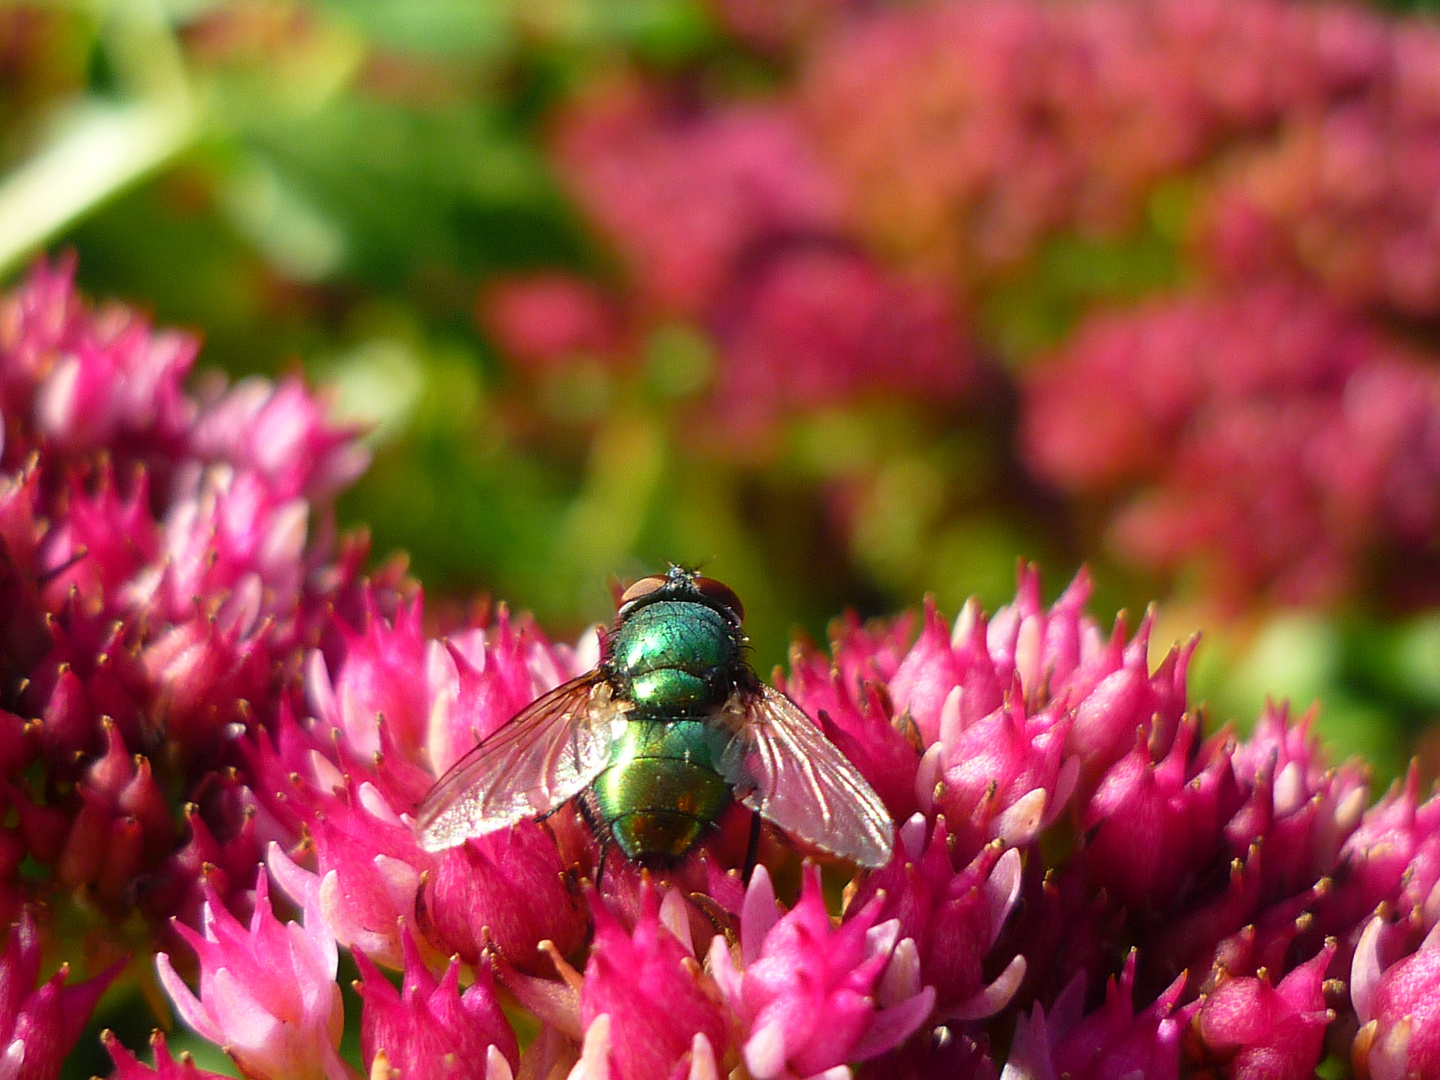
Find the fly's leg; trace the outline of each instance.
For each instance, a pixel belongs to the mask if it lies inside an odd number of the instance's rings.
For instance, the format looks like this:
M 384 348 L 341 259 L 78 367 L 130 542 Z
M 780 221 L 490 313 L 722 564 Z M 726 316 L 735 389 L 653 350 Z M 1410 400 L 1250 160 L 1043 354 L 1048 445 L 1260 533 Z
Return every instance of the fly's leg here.
M 601 819 L 592 789 L 584 791 L 575 803 L 581 817 L 597 841 L 599 848 L 599 853 L 594 883 L 596 894 L 600 894 L 606 858 L 613 844 L 613 837 L 609 828 Z
M 606 859 L 611 848 L 611 838 L 607 835 L 601 839 L 599 847 L 599 855 L 594 884 L 596 897 L 602 896 L 602 885 Z
M 758 852 L 761 835 L 761 817 L 758 812 L 752 810 L 748 842 L 743 872 L 743 883 L 748 886 L 758 859 Z

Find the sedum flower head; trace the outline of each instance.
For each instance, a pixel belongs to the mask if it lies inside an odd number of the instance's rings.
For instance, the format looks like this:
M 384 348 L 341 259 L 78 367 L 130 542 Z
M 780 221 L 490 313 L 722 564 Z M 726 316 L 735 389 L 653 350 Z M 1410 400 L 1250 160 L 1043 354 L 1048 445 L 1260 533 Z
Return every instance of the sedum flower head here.
M 807 44 L 799 92 L 815 142 L 844 190 L 847 215 L 873 245 L 927 271 L 941 271 L 966 290 L 992 282 L 1030 261 L 1054 232 L 1119 235 L 1139 223 L 1151 191 L 1169 178 L 1186 173 L 1246 136 L 1258 141 L 1285 121 L 1300 123 L 1368 89 L 1384 104 L 1400 32 L 1363 8 L 1340 4 L 1298 5 L 1280 0 L 1185 0 L 1171 4 L 1099 0 L 1059 5 L 1036 0 L 953 1 L 866 11 Z M 1274 172 L 1258 170 L 1253 186 L 1309 225 L 1304 184 L 1274 182 Z M 1382 196 L 1355 183 L 1352 170 L 1334 169 L 1373 200 L 1377 225 Z M 1311 140 L 1311 172 L 1326 172 Z M 1340 181 L 1334 203 L 1349 193 Z M 1332 224 L 1339 214 L 1314 215 Z M 1424 201 L 1417 191 L 1407 206 Z
M 221 1074 L 198 1068 L 188 1054 L 183 1053 L 178 1061 L 171 1055 L 163 1035 L 158 1031 L 153 1034 L 150 1041 L 154 1051 L 155 1063 L 153 1068 L 142 1065 L 134 1055 L 125 1049 L 113 1032 L 108 1031 L 102 1032 L 101 1039 L 115 1066 L 114 1080 L 220 1080 Z
M 1048 1016 L 1037 1004 L 1030 1017 L 1019 1016 L 1009 1061 L 1001 1074 L 1002 1080 L 1057 1080 L 1061 1077 L 1073 1077 L 1077 1080 L 1117 1080 L 1129 1076 L 1174 1080 L 1179 1076 L 1180 1042 L 1186 1010 L 1177 1015 L 1175 1007 L 1181 989 L 1178 981 L 1165 990 L 1148 1008 L 1137 1012 L 1134 1001 L 1135 955 L 1131 953 L 1120 976 L 1107 982 L 1104 1003 L 1098 1009 L 1080 1017 L 1084 981 L 1076 980 L 1062 994 Z
M 1362 1026 L 1354 1044 L 1354 1058 L 1375 1080 L 1397 1080 L 1404 1077 L 1428 1075 L 1440 1066 L 1440 932 L 1432 928 L 1415 952 L 1397 957 L 1400 934 L 1379 915 L 1368 924 L 1357 948 L 1351 975 L 1351 992 L 1357 1016 Z
M 935 990 L 937 1008 L 942 1015 L 965 1019 L 980 1019 L 1000 1011 L 1009 1003 L 1025 974 L 1025 958 L 1017 955 L 991 983 L 982 969 L 1021 892 L 1021 861 L 1019 849 L 997 842 L 986 846 L 971 862 L 957 873 L 952 862 L 954 848 L 942 814 L 932 826 L 918 813 L 899 830 L 900 851 L 890 865 L 867 878 L 848 902 L 853 906 L 879 898 L 878 919 L 897 918 L 900 949 L 915 953 L 922 984 Z
M 978 367 L 946 290 L 930 276 L 896 274 L 865 251 L 844 223 L 842 190 L 817 153 L 799 103 L 695 107 L 657 88 L 632 82 L 611 85 L 570 107 L 559 125 L 553 156 L 577 199 L 630 272 L 629 323 L 645 325 L 680 316 L 709 327 L 717 346 L 716 377 L 702 419 L 732 454 L 741 437 L 760 441 L 784 415 L 841 405 L 879 392 L 955 401 L 975 383 Z M 533 366 L 541 336 L 527 327 L 539 323 L 532 312 L 543 309 L 557 341 L 546 348 L 606 348 L 614 339 L 593 296 L 548 282 L 543 289 L 504 288 L 487 299 L 488 320 L 522 366 Z
M 1235 604 L 1264 593 L 1289 602 L 1328 601 L 1364 588 L 1366 553 L 1383 549 L 1420 550 L 1440 520 L 1432 482 L 1440 463 L 1434 432 L 1440 408 L 1440 385 L 1431 366 L 1366 321 L 1305 286 L 1270 282 L 1232 294 L 1158 299 L 1129 312 L 1095 314 L 1083 323 L 1070 343 L 1027 381 L 1024 426 L 1027 457 L 1038 474 L 1072 493 L 1121 505 L 1112 522 L 1112 542 L 1129 558 L 1161 572 L 1199 566 L 1221 597 Z
M 900 941 L 898 919 L 877 924 L 881 904 L 873 901 L 836 928 L 824 906 L 818 869 L 806 870 L 800 900 L 786 915 L 778 915 L 768 873 L 759 866 L 747 892 L 740 925 L 739 966 L 721 938 L 715 938 L 709 955 L 716 980 L 745 1032 L 740 1054 L 755 1080 L 819 1076 L 847 1062 L 874 1058 L 902 1044 L 929 1016 L 936 996 L 933 987 L 921 988 L 918 955 L 911 940 Z
M 422 875 L 433 869 L 433 859 L 420 849 L 411 830 L 394 814 L 377 790 L 367 783 L 352 795 L 347 792 L 327 799 L 306 824 L 307 840 L 295 854 L 299 858 L 312 851 L 316 869 L 312 872 L 299 865 L 273 840 L 269 846 L 267 862 L 272 879 L 304 910 L 315 910 L 336 942 L 393 968 L 401 968 L 402 925 L 416 920 L 416 901 Z
M 218 895 L 210 888 L 202 922 L 203 935 L 181 924 L 175 929 L 196 955 L 199 965 L 199 994 L 193 993 L 175 970 L 169 955 L 161 952 L 156 959 L 160 980 L 183 1019 L 204 1037 L 225 1048 L 240 1068 L 256 1080 L 344 1080 L 352 1075 L 336 1053 L 343 1027 L 343 1010 L 339 988 L 334 981 L 338 959 L 337 948 L 316 911 L 307 910 L 304 923 L 281 923 L 273 913 L 264 874 L 258 880 L 253 913 L 247 928 L 225 909 Z
M 90 980 L 67 985 L 68 966 L 63 965 L 50 978 L 37 987 L 41 963 L 41 940 L 36 923 L 27 909 L 10 929 L 9 940 L 0 962 L 0 1077 L 4 1080 L 54 1080 L 59 1077 L 65 1057 L 78 1039 L 95 1005 L 123 964 L 118 964 Z
M 25 887 L 30 898 L 47 899 L 59 888 L 118 923 L 137 910 L 163 935 L 173 913 L 198 914 L 202 866 L 215 863 L 214 887 L 248 889 L 256 877 L 255 796 L 245 788 L 239 735 L 272 725 L 300 670 L 304 649 L 353 585 L 354 565 L 336 560 L 327 529 L 312 526 L 365 463 L 354 432 L 329 423 L 323 405 L 298 381 L 228 383 L 212 377 L 193 391 L 185 386 L 199 347 L 188 335 L 153 329 L 143 317 L 121 306 L 93 309 L 72 288 L 73 262 L 37 266 L 22 286 L 0 300 L 0 519 L 5 549 L 3 638 L 15 688 L 4 700 L 0 758 L 18 853 L 43 869 Z
M 1103 626 L 1085 612 L 1090 583 L 1083 573 L 1048 606 L 1033 568 L 1022 567 L 1014 601 L 988 616 L 972 602 L 951 623 L 933 609 L 886 625 L 839 624 L 829 652 L 797 647 L 784 687 L 878 790 L 898 825 L 891 864 L 864 873 L 833 867 L 840 904 L 772 831 L 748 886 L 740 880 L 745 815 L 723 817 L 693 860 L 667 871 L 612 865 L 595 891 L 601 843 L 573 807 L 433 854 L 420 850 L 409 814 L 437 776 L 541 694 L 597 664 L 600 635 L 559 646 L 504 609 L 432 638 L 420 593 L 389 574 L 361 583 L 362 545 L 332 546 L 325 501 L 355 468 L 354 445 L 296 385 L 184 388 L 193 350 L 121 309 L 96 313 L 74 295 L 65 272 L 43 268 L 0 305 L 0 543 L 0 636 L 17 677 L 0 695 L 0 906 L 20 918 L 0 967 L 0 1070 L 53 1076 L 109 974 L 67 988 L 63 968 L 41 984 L 41 936 L 27 904 L 48 899 L 60 925 L 152 928 L 161 983 L 182 1018 L 256 1079 L 351 1076 L 340 1054 L 339 947 L 354 950 L 362 973 L 361 1049 L 371 1078 L 431 1074 L 685 1080 L 885 1077 L 1308 1077 L 1327 1051 L 1372 1077 L 1424 1075 L 1436 1067 L 1435 942 L 1440 913 L 1440 798 L 1423 799 L 1415 771 L 1372 806 L 1363 768 L 1333 765 L 1311 735 L 1312 716 L 1269 705 L 1249 734 L 1204 730 L 1185 683 L 1193 642 L 1151 656 L 1155 617 Z M 1228 374 L 1205 362 L 1154 373 L 1146 431 L 1178 455 L 1189 434 L 1165 400 L 1246 416 L 1256 386 L 1299 396 L 1327 434 L 1306 448 L 1352 506 L 1372 507 L 1376 461 L 1427 462 L 1407 435 L 1416 374 L 1338 313 L 1330 337 L 1224 355 Z M 1344 429 L 1371 438 L 1369 457 L 1322 454 L 1339 399 Z M 1166 457 L 1131 457 L 1122 437 L 1109 476 L 1165 466 Z M 1190 313 L 1175 320 L 1186 354 L 1208 355 Z M 1381 502 L 1411 527 L 1428 513 L 1423 501 Z M 500 1002 L 538 1032 L 521 1054 Z M 194 1075 L 159 1046 L 154 1075 Z M 304 914 L 298 923 L 271 907 L 273 884 Z M 122 1077 L 152 1073 L 114 1046 Z
M 580 1023 L 589 1031 L 599 1020 L 608 1032 L 610 1073 L 617 1080 L 660 1080 L 675 1075 L 678 1064 L 685 1063 L 690 1070 L 713 1064 L 729 1047 L 734 1020 L 712 979 L 703 972 L 693 952 L 687 913 L 678 893 L 668 892 L 663 903 L 647 881 L 641 888 L 640 908 L 633 931 L 629 931 L 599 902 L 594 903 L 595 931 L 579 994 Z
M 1296 967 L 1275 986 L 1265 977 L 1243 976 L 1225 980 L 1204 999 L 1194 1019 L 1194 1030 L 1207 1049 L 1229 1065 L 1230 1075 L 1247 1080 L 1302 1080 L 1312 1076 L 1323 1055 L 1325 1030 L 1336 1016 L 1325 1004 L 1325 973 L 1338 947 L 1332 940 L 1310 960 Z
M 354 954 L 364 981 L 357 987 L 364 999 L 361 1035 L 363 1057 L 370 1075 L 433 1076 L 456 1080 L 511 1080 L 518 1053 L 515 1035 L 501 1010 L 488 965 L 480 968 L 480 977 L 462 992 L 459 988 L 459 959 L 453 957 L 438 981 L 421 955 L 417 942 L 408 929 L 402 934 L 405 954 L 402 973 L 402 987 L 399 991 L 358 949 Z

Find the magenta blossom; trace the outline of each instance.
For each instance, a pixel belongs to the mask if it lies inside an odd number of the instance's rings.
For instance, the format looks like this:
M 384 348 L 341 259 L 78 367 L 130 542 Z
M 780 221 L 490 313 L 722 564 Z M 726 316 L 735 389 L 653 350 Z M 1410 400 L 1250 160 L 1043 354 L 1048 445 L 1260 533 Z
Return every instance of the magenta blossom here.
M 944 291 L 934 283 L 907 281 L 889 274 L 864 254 L 843 244 L 828 243 L 783 250 L 746 274 L 716 311 L 717 336 L 723 359 L 715 388 L 714 415 L 732 432 L 750 433 L 766 430 L 780 414 L 812 412 L 877 393 L 927 397 L 941 402 L 958 398 L 975 377 L 974 361 Z
M 953 1 L 870 8 L 806 48 L 799 96 L 806 106 L 807 127 L 846 194 L 849 215 L 873 245 L 929 272 L 943 271 L 964 289 L 998 279 L 1031 260 L 1054 232 L 1119 235 L 1137 224 L 1156 185 L 1193 169 L 1237 139 L 1306 118 L 1374 82 L 1383 99 L 1396 33 L 1378 13 L 1343 4 L 1299 5 L 1282 0 L 1186 0 L 1174 4 L 1092 0 L 1057 5 L 1037 0 Z M 1354 169 L 1328 172 L 1351 181 L 1380 222 L 1389 188 L 1354 184 Z M 1409 222 L 1419 220 L 1426 184 L 1417 177 L 1405 205 Z M 1351 192 L 1341 179 L 1335 201 Z M 1282 199 L 1294 185 L 1275 185 Z M 1414 224 L 1401 235 L 1418 238 Z
M 789 106 L 732 105 L 707 109 L 634 82 L 611 87 L 570 108 L 559 127 L 555 153 L 561 174 L 631 273 L 631 323 L 679 317 L 702 321 L 713 329 L 718 348 L 715 382 L 702 427 L 717 450 L 754 455 L 779 418 L 880 394 L 925 395 L 941 401 L 956 401 L 974 382 L 978 367 L 946 288 L 932 278 L 898 275 L 854 242 L 843 223 L 842 193 L 812 147 L 802 109 Z M 544 340 L 530 327 L 539 321 L 515 299 L 547 300 L 547 330 L 561 341 L 603 341 L 595 299 L 554 286 L 514 296 L 503 310 L 519 363 Z
M 1355 954 L 1351 980 L 1351 995 L 1361 1028 L 1354 1045 L 1354 1056 L 1374 1080 L 1402 1080 L 1411 1076 L 1428 1076 L 1440 1067 L 1440 929 L 1432 928 L 1415 952 L 1397 958 L 1395 954 L 1404 936 L 1404 926 L 1388 926 L 1379 915 L 1367 925 Z
M 1364 553 L 1394 545 L 1408 551 L 1422 549 L 1440 521 L 1440 506 L 1428 477 L 1440 474 L 1440 380 L 1423 358 L 1313 290 L 1291 284 L 1272 283 L 1227 294 L 1154 300 L 1131 312 L 1098 314 L 1085 321 L 1061 354 L 1036 368 L 1027 385 L 1024 426 L 1027 459 L 1038 474 L 1073 494 L 1121 503 L 1111 534 L 1121 553 L 1148 567 L 1169 572 L 1194 563 L 1208 575 L 1217 594 L 1234 603 L 1265 593 L 1287 601 L 1325 600 L 1352 593 L 1363 584 Z
M 150 1042 L 155 1054 L 155 1065 L 153 1069 L 141 1064 L 136 1057 L 123 1047 L 113 1033 L 107 1030 L 101 1033 L 101 1040 L 115 1065 L 114 1080 L 224 1080 L 222 1074 L 200 1069 L 193 1062 L 188 1054 L 182 1054 L 178 1062 L 170 1053 L 163 1035 L 157 1031 L 152 1035 Z
M 843 1063 L 878 1056 L 902 1044 L 927 1018 L 935 1005 L 935 989 L 921 986 L 918 954 L 911 939 L 899 940 L 899 921 L 877 922 L 881 905 L 873 901 L 835 928 L 825 908 L 817 868 L 806 870 L 800 901 L 783 918 L 777 911 L 768 873 L 759 866 L 750 885 L 741 917 L 739 966 L 722 939 L 716 938 L 709 955 L 714 976 L 745 1032 L 741 1056 L 755 1080 L 817 1076 Z
M 338 942 L 392 968 L 401 968 L 401 924 L 416 921 L 416 900 L 422 875 L 433 867 L 433 858 L 421 850 L 412 831 L 396 816 L 373 786 L 366 782 L 352 796 L 329 799 L 307 824 L 317 870 L 313 873 L 296 864 L 274 841 L 269 846 L 267 861 L 271 876 L 302 909 L 319 913 L 329 934 Z
M 1120 978 L 1108 981 L 1103 1007 L 1083 1017 L 1079 1015 L 1084 999 L 1082 979 L 1075 980 L 1060 997 L 1048 1015 L 1037 1006 L 1030 1017 L 1019 1016 L 1014 1041 L 1001 1080 L 1120 1080 L 1140 1075 L 1150 1080 L 1178 1080 L 1181 1036 L 1192 1007 L 1176 1012 L 1175 1007 L 1182 986 L 1178 980 L 1147 1008 L 1137 1014 L 1134 1007 L 1135 954 L 1130 953 Z
M 952 866 L 953 845 L 942 815 L 930 826 L 918 813 L 899 829 L 899 851 L 890 865 L 866 878 L 848 902 L 859 911 L 873 897 L 881 897 L 877 919 L 896 918 L 899 922 L 900 948 L 913 949 L 919 962 L 921 982 L 935 990 L 937 1009 L 950 1018 L 977 1019 L 998 1013 L 1010 1002 L 1026 972 L 1026 958 L 1016 955 L 988 985 L 982 968 L 1021 892 L 1021 859 L 1019 849 L 996 843 L 987 846 L 957 874 Z
M 664 312 L 696 315 L 708 311 L 727 287 L 733 267 L 759 242 L 772 235 L 832 232 L 839 219 L 839 191 L 819 164 L 791 110 L 739 106 L 701 117 L 634 83 L 614 86 L 571 112 L 560 126 L 556 154 L 562 171 L 581 202 L 619 249 L 650 304 Z
M 81 1034 L 99 998 L 124 965 L 122 961 L 88 981 L 67 985 L 68 965 L 62 965 L 51 978 L 36 988 L 41 962 L 41 940 L 34 920 L 27 910 L 10 930 L 9 940 L 0 963 L 0 1080 L 54 1080 L 59 1076 L 64 1059 Z
M 1333 941 L 1310 960 L 1291 971 L 1277 986 L 1259 977 L 1241 977 L 1225 981 L 1205 998 L 1194 1020 L 1195 1031 L 1207 1047 L 1229 1062 L 1229 1074 L 1239 1080 L 1309 1080 L 1323 1055 L 1325 1030 L 1336 1014 L 1325 1006 L 1325 972 L 1337 948 Z
M 364 1061 L 371 1074 L 389 1075 L 383 1068 L 397 1071 L 400 1077 L 434 1076 L 450 1080 L 512 1080 L 518 1049 L 514 1033 L 499 1006 L 488 964 L 481 966 L 479 977 L 462 994 L 459 989 L 459 959 L 452 957 L 441 980 L 437 980 L 422 959 L 415 937 L 407 930 L 402 934 L 405 953 L 400 991 L 359 951 L 354 953 L 364 981 L 358 988 L 364 999 L 361 1033 Z
M 335 976 L 338 957 L 334 940 L 328 935 L 317 910 L 307 910 L 304 923 L 280 923 L 271 910 L 265 875 L 258 880 L 253 913 L 248 930 L 228 912 L 210 889 L 203 920 L 204 936 L 183 925 L 176 928 L 199 958 L 200 988 L 198 998 L 175 971 L 167 953 L 157 955 L 159 978 L 183 1018 L 204 1037 L 226 1048 L 239 1067 L 256 1080 L 349 1080 L 353 1074 L 336 1053 L 343 1027 L 343 1007 Z
M 1428 20 L 1410 20 L 1390 26 L 1383 64 L 1377 66 L 1362 93 L 1292 119 L 1280 137 L 1254 147 L 1216 187 L 1201 215 L 1200 244 L 1211 266 L 1222 276 L 1246 284 L 1262 276 L 1302 273 L 1319 281 L 1326 291 L 1346 305 L 1388 309 L 1415 317 L 1433 317 L 1440 302 L 1440 247 L 1433 228 L 1440 149 L 1435 124 L 1440 108 L 1433 75 L 1440 58 L 1440 35 Z
M 478 309 L 481 324 L 511 361 L 533 376 L 542 374 L 550 367 L 573 358 L 609 359 L 621 343 L 622 329 L 620 315 L 598 290 L 579 278 L 555 272 L 503 280 L 483 292 Z
M 714 983 L 702 971 L 694 955 L 685 906 L 677 892 L 668 892 L 662 904 L 653 886 L 642 885 L 641 906 L 633 932 L 627 932 L 598 899 L 591 904 L 595 914 L 595 935 L 580 991 L 580 1021 L 588 1032 L 602 1017 L 610 1052 L 609 1075 L 617 1080 L 667 1080 L 682 1063 L 691 1070 L 723 1058 L 730 1045 L 733 1021 Z
M 350 612 L 361 551 L 354 544 L 334 550 L 328 503 L 365 460 L 354 431 L 330 424 L 321 404 L 298 382 L 208 380 L 197 395 L 184 387 L 198 349 L 189 336 L 152 328 L 142 315 L 119 306 L 94 310 L 73 290 L 73 262 L 38 264 L 22 287 L 0 299 L 0 392 L 4 434 L 0 463 L 0 540 L 5 548 L 3 643 L 16 691 L 7 704 L 19 726 L 0 720 L 0 759 L 6 804 L 18 821 L 5 839 L 45 872 L 25 885 L 31 898 L 51 899 L 56 887 L 118 922 L 137 909 L 165 936 L 170 915 L 198 913 L 201 870 L 214 863 L 213 888 L 250 888 L 269 823 L 253 821 L 258 801 L 240 771 L 242 739 L 272 725 L 297 686 L 304 653 L 337 611 Z M 381 575 L 373 587 L 393 607 L 393 578 Z
M 1191 751 L 1198 737 L 1198 723 L 1186 722 L 1169 753 L 1156 762 L 1142 729 L 1133 751 L 1110 768 L 1086 806 L 1081 824 L 1092 833 L 1086 856 L 1096 882 L 1108 888 L 1120 901 L 1137 907 L 1164 908 L 1196 865 L 1208 865 L 1220 851 L 1223 823 L 1231 818 L 1239 806 L 1239 793 L 1227 755 L 1217 753 L 1197 769 Z
M 158 976 L 184 1022 L 224 1048 L 252 1080 L 341 1080 L 363 1067 L 341 1059 L 340 947 L 362 956 L 361 1056 L 373 1080 L 396 1074 L 649 1080 L 960 1076 L 1098 1079 L 1214 1073 L 1290 1080 L 1350 1048 L 1359 1075 L 1390 1078 L 1435 1070 L 1435 936 L 1440 917 L 1440 798 L 1422 802 L 1416 771 L 1372 807 L 1362 767 L 1334 767 L 1312 737 L 1310 717 L 1272 705 L 1246 737 L 1227 727 L 1206 736 L 1185 682 L 1192 645 L 1151 650 L 1157 619 L 1100 623 L 1087 615 L 1085 574 L 1047 606 L 1035 570 L 1023 567 L 1014 602 L 987 617 L 973 601 L 950 623 L 934 609 L 882 626 L 842 625 L 830 654 L 798 650 L 785 686 L 879 790 L 900 828 L 892 862 L 864 873 L 837 861 L 825 871 L 843 899 L 831 917 L 819 875 L 768 830 L 749 887 L 741 880 L 746 815 L 729 812 L 680 867 L 609 866 L 603 896 L 586 894 L 600 840 L 569 807 L 430 855 L 416 844 L 412 809 L 438 776 L 543 693 L 593 667 L 604 651 L 598 632 L 567 648 L 504 609 L 431 638 L 419 592 L 388 571 L 362 584 L 363 544 L 332 544 L 329 499 L 358 461 L 352 433 L 333 428 L 299 384 L 183 387 L 194 346 L 123 309 L 95 312 L 75 295 L 66 273 L 42 268 L 0 304 L 0 639 L 11 678 L 0 721 L 0 907 L 22 916 L 0 966 L 0 1074 L 51 1079 L 109 975 L 66 988 L 62 971 L 39 986 L 42 943 L 29 903 L 50 903 L 57 949 L 159 936 Z M 1379 480 L 1430 475 L 1429 374 L 1340 312 L 1272 292 L 1260 291 L 1232 309 L 1296 331 L 1285 348 L 1263 335 L 1196 331 L 1211 300 L 1170 321 L 1186 363 L 1117 389 L 1158 395 L 1138 422 L 1161 453 L 1131 456 L 1124 431 L 1102 456 L 1122 485 L 1159 484 L 1189 439 L 1197 400 L 1234 436 L 1278 393 L 1324 436 L 1304 444 L 1305 482 L 1334 482 L 1340 516 L 1381 508 L 1396 537 L 1426 533 L 1430 486 Z M 781 146 L 802 147 L 805 119 L 700 113 L 641 117 L 641 128 L 696 125 L 694 148 L 741 149 L 715 199 L 726 233 L 665 310 L 708 319 L 745 300 L 746 273 L 815 307 L 767 309 L 771 330 L 829 332 L 820 299 L 897 294 L 845 245 L 778 235 L 806 223 L 835 240 L 845 209 L 818 219 Z M 1054 15 L 1025 0 L 978 0 L 977 34 L 1055 28 L 1098 50 L 1117 26 L 1179 49 L 1181 9 L 1223 21 L 1231 7 L 1193 0 L 1138 14 L 1122 0 L 1083 0 Z M 1321 106 L 1368 70 L 1352 44 L 1337 42 L 1305 91 Z M 1285 39 L 1352 26 L 1326 7 L 1275 23 L 1278 0 L 1236 0 Z M 1207 83 L 1211 115 L 1269 117 L 1263 81 L 1222 101 L 1223 82 Z M 857 302 L 849 328 L 880 348 L 911 323 Z M 662 157 L 660 204 L 692 164 L 625 128 L 616 142 Z M 155 1071 L 113 1048 L 121 1078 L 194 1076 L 159 1046 Z M 271 908 L 271 876 L 303 912 L 297 923 Z M 521 1055 L 505 1012 L 536 1033 Z M 610 195 L 624 199 L 626 174 L 613 160 Z M 1126 371 L 1134 352 L 1098 350 Z M 1260 446 L 1284 460 L 1295 442 Z
M 583 939 L 586 922 L 578 895 L 565 873 L 566 868 L 551 832 L 532 822 L 522 822 L 510 830 L 474 839 L 441 854 L 421 893 L 420 926 L 440 948 L 474 963 L 481 951 L 492 946 L 515 965 L 528 970 L 539 962 L 541 942 L 551 941 L 566 953 Z

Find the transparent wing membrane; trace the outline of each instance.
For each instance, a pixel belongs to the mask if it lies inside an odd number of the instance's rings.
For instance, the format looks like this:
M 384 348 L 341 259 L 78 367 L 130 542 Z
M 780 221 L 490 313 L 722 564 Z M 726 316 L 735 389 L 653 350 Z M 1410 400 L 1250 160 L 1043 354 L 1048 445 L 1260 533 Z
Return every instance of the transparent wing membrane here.
M 785 831 L 821 849 L 873 869 L 890 862 L 895 828 L 882 801 L 854 766 L 792 701 L 776 689 L 764 685 L 757 694 L 732 706 L 730 719 L 737 733 L 721 765 L 722 775 L 735 787 L 738 800 Z
M 628 705 L 613 700 L 608 683 L 594 672 L 563 684 L 536 700 L 468 753 L 439 780 L 415 810 L 416 826 L 423 848 L 438 851 L 550 811 L 582 792 L 603 769 Z

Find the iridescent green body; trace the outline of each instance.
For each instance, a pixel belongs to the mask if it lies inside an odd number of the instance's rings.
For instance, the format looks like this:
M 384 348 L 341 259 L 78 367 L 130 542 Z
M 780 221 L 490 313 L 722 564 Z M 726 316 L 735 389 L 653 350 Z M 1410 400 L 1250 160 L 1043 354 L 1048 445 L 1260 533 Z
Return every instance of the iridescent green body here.
M 748 671 L 743 661 L 743 640 L 737 623 L 708 604 L 683 600 L 661 600 L 639 608 L 621 621 L 610 642 L 605 668 L 618 698 L 634 702 L 624 734 L 616 741 L 605 769 L 593 782 L 591 810 L 628 858 L 644 862 L 667 862 L 683 857 L 729 804 L 732 790 L 716 770 L 731 733 L 714 719 Z
M 745 877 L 757 863 L 763 818 L 800 841 L 873 870 L 891 863 L 895 828 L 887 808 L 862 775 L 793 700 L 759 680 L 747 662 L 743 603 L 726 584 L 673 564 L 667 573 L 640 578 L 618 594 L 616 620 L 604 640 L 600 663 L 533 700 L 450 767 L 415 809 L 416 832 L 425 851 L 438 852 L 529 819 L 542 819 L 574 801 L 600 842 L 597 889 L 612 845 L 629 861 L 662 869 L 682 862 L 733 804 L 751 811 Z

